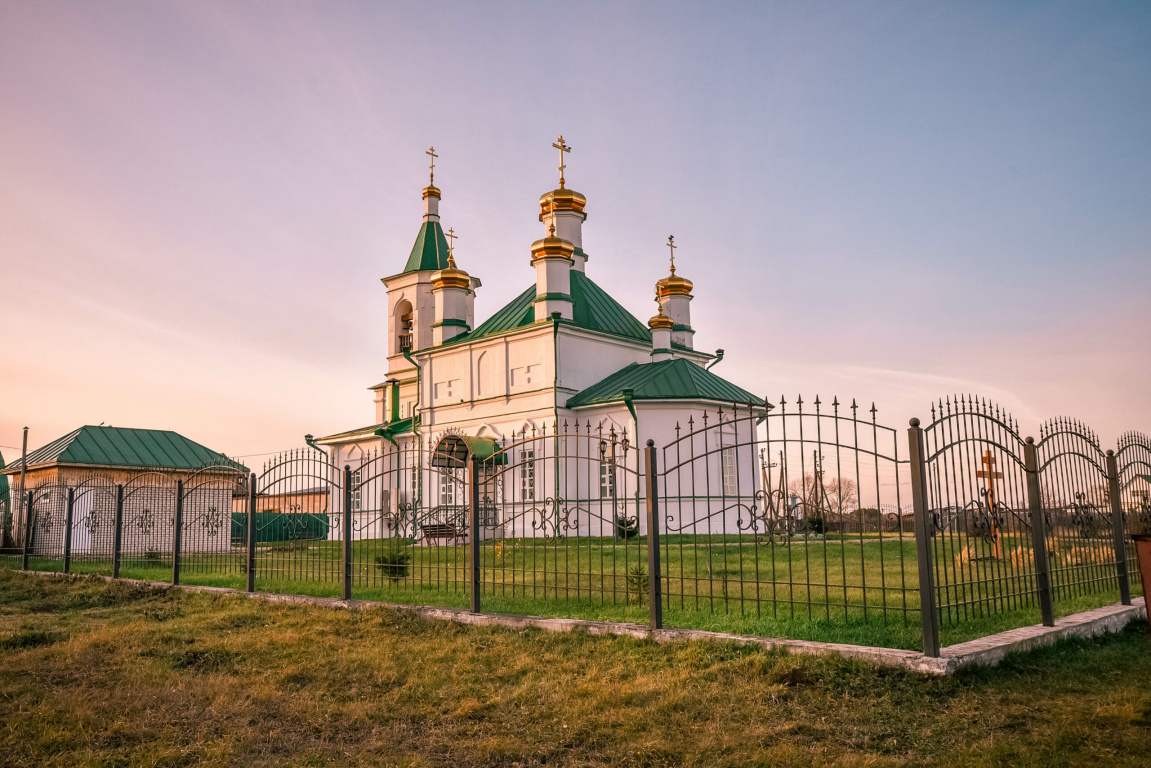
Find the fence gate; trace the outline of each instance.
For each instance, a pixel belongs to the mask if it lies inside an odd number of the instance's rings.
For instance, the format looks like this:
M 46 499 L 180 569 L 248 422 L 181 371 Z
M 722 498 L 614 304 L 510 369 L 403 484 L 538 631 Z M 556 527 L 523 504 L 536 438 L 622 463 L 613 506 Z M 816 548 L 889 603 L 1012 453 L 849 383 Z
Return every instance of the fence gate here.
M 1012 416 L 986 400 L 961 396 L 932 404 L 932 422 L 923 429 L 927 504 L 930 517 L 931 559 L 939 622 L 945 626 L 980 620 L 1011 611 L 1033 609 L 1039 605 L 1034 548 L 1027 488 L 1026 445 Z
M 1119 440 L 1116 456 L 1121 505 L 1129 534 L 1151 534 L 1151 438 L 1140 432 L 1126 432 Z M 1141 573 L 1136 560 L 1133 544 L 1128 538 L 1126 555 L 1128 575 L 1133 589 L 1146 595 L 1146 586 L 1141 583 Z
M 173 550 L 178 549 L 178 561 L 173 568 L 173 579 L 179 581 L 181 573 L 224 576 L 228 582 L 244 573 L 247 513 L 250 482 L 249 475 L 237 465 L 206 466 L 180 482 L 181 499 L 179 540 L 172 543 Z
M 72 489 L 71 533 L 64 570 L 76 572 L 101 572 L 109 570 L 113 561 L 115 540 L 114 531 L 117 494 L 115 485 L 107 478 L 94 477 L 83 480 Z
M 172 547 L 178 499 L 178 481 L 167 473 L 150 471 L 133 476 L 123 486 L 123 510 L 120 552 L 120 570 L 129 570 L 132 577 L 154 580 L 166 580 L 172 567 Z
M 648 588 L 644 534 L 641 457 L 625 428 L 565 422 L 517 432 L 489 459 L 476 463 L 476 498 L 479 520 L 480 585 L 486 604 L 497 610 L 532 611 L 532 600 L 573 601 L 619 607 L 626 617 L 628 607 L 645 604 Z
M 1104 453 L 1095 434 L 1079 421 L 1059 417 L 1041 426 L 1038 447 L 1041 502 L 1045 517 L 1053 599 L 1058 603 L 1070 604 L 1067 612 L 1073 612 L 1075 601 L 1083 596 L 1114 591 L 1124 603 L 1129 603 L 1126 532 L 1118 494 L 1119 486 L 1111 487 L 1111 473 L 1115 471 L 1115 456 L 1113 452 Z
M 231 530 L 238 534 L 242 543 L 250 540 L 255 549 L 249 551 L 247 568 L 251 568 L 250 584 L 257 587 L 262 582 L 274 582 L 270 587 L 273 591 L 292 591 L 304 594 L 316 594 L 317 585 L 327 585 L 329 591 L 335 591 L 344 581 L 343 524 L 343 471 L 331 462 L 321 451 L 308 448 L 291 450 L 274 456 L 265 463 L 263 470 L 255 479 L 255 492 L 248 501 L 248 517 L 234 511 Z
M 446 447 L 438 456 L 431 437 L 417 436 L 369 456 L 350 471 L 350 519 L 356 596 L 395 602 L 415 602 L 464 606 L 469 585 L 467 544 L 468 508 L 466 477 L 466 446 L 461 457 Z

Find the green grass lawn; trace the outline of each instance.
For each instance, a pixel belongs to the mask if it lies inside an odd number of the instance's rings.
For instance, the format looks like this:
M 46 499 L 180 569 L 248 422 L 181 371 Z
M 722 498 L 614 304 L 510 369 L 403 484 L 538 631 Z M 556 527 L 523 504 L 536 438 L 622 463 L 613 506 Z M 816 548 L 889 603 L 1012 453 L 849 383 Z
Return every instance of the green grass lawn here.
M 1144 623 L 1097 641 L 1072 641 L 1012 658 L 1000 666 L 940 679 L 828 657 L 806 657 L 713 643 L 658 644 L 632 639 L 473 627 L 421 620 L 382 609 L 351 612 L 91 581 L 28 576 L 6 569 L 0 577 L 0 764 L 14 768 L 109 766 L 609 766 L 1126 766 L 1151 764 L 1151 638 Z
M 922 649 L 916 553 L 913 538 L 870 534 L 793 540 L 782 546 L 754 536 L 664 536 L 660 547 L 666 626 L 913 649 Z M 646 623 L 646 540 L 643 536 L 617 543 L 604 538 L 574 537 L 559 540 L 515 539 L 481 542 L 482 605 L 486 611 Z M 937 572 L 944 585 L 941 635 L 944 646 L 1039 622 L 1040 614 L 1034 599 L 1015 596 L 1031 570 L 1030 562 L 1014 554 L 1026 542 L 1004 535 L 999 559 L 988 558 L 987 547 L 976 540 L 969 551 L 937 546 Z M 467 607 L 471 554 L 467 544 L 403 547 L 408 560 L 398 571 L 387 564 L 392 543 L 385 540 L 353 541 L 353 598 L 387 602 Z M 258 547 L 256 590 L 332 597 L 342 595 L 342 542 L 301 540 Z M 238 547 L 229 553 L 187 554 L 182 558 L 181 581 L 188 584 L 246 588 L 245 553 Z M 122 557 L 121 576 L 157 581 L 171 580 L 171 556 L 160 553 L 136 553 Z M 1118 602 L 1117 587 L 1101 583 L 1085 593 L 1068 589 L 1057 594 L 1057 616 Z M 74 558 L 71 570 L 80 573 L 112 573 L 109 560 Z M 31 569 L 61 570 L 62 561 L 33 558 Z

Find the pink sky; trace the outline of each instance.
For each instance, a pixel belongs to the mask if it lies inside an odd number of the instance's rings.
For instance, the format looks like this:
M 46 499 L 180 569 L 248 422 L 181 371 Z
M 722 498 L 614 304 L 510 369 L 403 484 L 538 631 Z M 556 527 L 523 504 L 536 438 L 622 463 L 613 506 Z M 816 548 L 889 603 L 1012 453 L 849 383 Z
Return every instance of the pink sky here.
M 384 378 L 384 290 L 378 278 L 400 271 L 419 226 L 427 145 L 436 145 L 445 224 L 460 233 L 458 261 L 484 281 L 475 305 L 482 320 L 532 282 L 527 247 L 541 235 L 535 201 L 555 183 L 554 137 L 562 132 L 572 146 L 568 182 L 588 197 L 588 274 L 643 320 L 652 314 L 651 284 L 666 272 L 666 236 L 675 233 L 680 272 L 697 284 L 693 315 L 698 348 L 727 350 L 716 372 L 770 400 L 799 393 L 877 402 L 880 420 L 898 427 L 950 392 L 976 392 L 1007 406 L 1030 434 L 1048 417 L 1067 414 L 1089 422 L 1109 445 L 1124 430 L 1150 431 L 1151 247 L 1151 26 L 1146 8 L 1004 9 L 998 6 L 839 6 L 450 4 L 390 6 L 382 3 L 0 2 L 0 317 L 7 341 L 0 362 L 0 448 L 9 461 L 27 424 L 32 448 L 88 423 L 176 430 L 229 455 L 253 455 L 300 445 L 303 433 L 325 434 L 372 423 L 370 386 Z

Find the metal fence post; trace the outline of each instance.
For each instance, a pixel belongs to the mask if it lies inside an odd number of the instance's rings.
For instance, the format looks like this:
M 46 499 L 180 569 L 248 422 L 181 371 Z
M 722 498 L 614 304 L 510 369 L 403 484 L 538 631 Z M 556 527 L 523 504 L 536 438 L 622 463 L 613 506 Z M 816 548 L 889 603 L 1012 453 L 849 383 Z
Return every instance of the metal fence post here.
M 124 492 L 123 485 L 117 485 L 116 498 L 116 504 L 114 518 L 113 557 L 113 577 L 118 578 L 120 574 L 122 540 L 123 520 L 123 512 Z
M 349 465 L 345 465 L 343 472 L 343 549 L 343 600 L 350 600 L 352 596 L 352 496 L 351 480 L 352 474 Z
M 182 536 L 183 512 L 183 480 L 177 480 L 177 494 L 174 521 L 173 542 L 172 584 L 177 586 L 180 582 L 180 567 Z
M 22 570 L 28 570 L 31 545 L 34 531 L 34 525 L 33 504 L 35 491 L 28 491 L 24 500 L 25 504 L 24 537 L 22 552 Z
M 933 564 L 933 526 L 928 503 L 924 440 L 919 418 L 911 418 L 908 432 L 909 456 L 914 514 L 914 533 L 916 542 L 924 655 L 937 658 L 940 654 L 939 621 L 936 599 Z
M 645 453 L 645 463 L 647 534 L 649 619 L 651 628 L 655 631 L 663 627 L 662 605 L 662 583 L 660 569 L 659 536 L 659 507 L 657 493 L 657 463 L 656 450 L 653 439 L 646 442 Z
M 1120 490 L 1116 457 L 1113 450 L 1107 450 L 1106 455 L 1106 463 L 1108 482 L 1108 494 L 1110 501 L 1112 517 L 1117 576 L 1122 604 L 1131 606 L 1131 599 L 1129 577 L 1127 567 L 1126 544 L 1124 517 L 1120 497 Z
M 1031 523 L 1033 554 L 1037 586 L 1043 625 L 1054 626 L 1053 596 L 1051 588 L 1050 563 L 1046 545 L 1046 521 L 1042 502 L 1036 444 L 1033 437 L 1026 437 L 1024 448 L 1026 486 Z
M 70 573 L 71 561 L 72 530 L 74 509 L 74 488 L 68 488 L 65 517 L 65 530 L 63 548 L 63 573 Z
M 470 610 L 475 613 L 481 613 L 481 552 L 479 536 L 480 531 L 479 520 L 480 495 L 479 490 L 479 477 L 480 461 L 474 456 L 469 456 L 468 473 L 469 540 L 470 552 L 470 586 L 471 590 L 470 605 Z
M 256 548 L 257 541 L 256 482 L 256 473 L 251 473 L 249 479 L 249 493 L 247 506 L 246 545 L 246 569 L 247 581 L 246 588 L 248 592 L 255 592 Z

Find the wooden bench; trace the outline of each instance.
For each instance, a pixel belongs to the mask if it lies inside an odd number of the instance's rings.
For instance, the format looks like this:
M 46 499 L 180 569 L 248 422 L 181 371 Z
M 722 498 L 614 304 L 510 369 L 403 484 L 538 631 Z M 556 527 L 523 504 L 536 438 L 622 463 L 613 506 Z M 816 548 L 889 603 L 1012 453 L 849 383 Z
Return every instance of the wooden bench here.
M 463 536 L 454 524 L 443 523 L 424 524 L 421 529 L 424 539 L 456 539 Z

